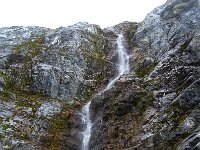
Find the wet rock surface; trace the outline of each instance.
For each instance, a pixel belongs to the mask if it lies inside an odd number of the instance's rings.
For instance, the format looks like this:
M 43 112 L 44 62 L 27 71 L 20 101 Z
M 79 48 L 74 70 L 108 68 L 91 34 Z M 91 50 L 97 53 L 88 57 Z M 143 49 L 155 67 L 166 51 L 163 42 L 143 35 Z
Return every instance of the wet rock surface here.
M 143 149 L 148 150 L 165 149 L 169 150 L 178 149 L 199 149 L 198 131 L 199 127 L 199 96 L 200 90 L 199 79 L 200 65 L 199 67 L 200 56 L 199 46 L 200 37 L 199 26 L 200 28 L 199 19 L 200 5 L 198 0 L 187 1 L 175 0 L 168 0 L 165 4 L 157 8 L 147 15 L 144 21 L 139 24 L 134 36 L 129 40 L 131 45 L 129 45 L 132 56 L 133 67 L 130 76 L 126 78 L 122 77 L 111 90 L 104 94 L 93 99 L 91 106 L 92 119 L 94 124 L 90 144 L 90 149 L 94 150 L 109 149 Z

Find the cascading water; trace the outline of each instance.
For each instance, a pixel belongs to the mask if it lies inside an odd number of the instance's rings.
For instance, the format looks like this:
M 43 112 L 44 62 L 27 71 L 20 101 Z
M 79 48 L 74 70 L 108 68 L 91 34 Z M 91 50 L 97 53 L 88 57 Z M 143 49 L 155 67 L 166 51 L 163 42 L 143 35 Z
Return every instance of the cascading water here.
M 91 132 L 90 132 L 92 125 L 90 118 L 90 114 L 89 109 L 91 102 L 89 102 L 83 107 L 82 112 L 82 120 L 84 123 L 85 125 L 86 123 L 86 128 L 84 132 L 83 133 L 82 149 L 83 150 L 88 150 L 88 145 L 90 137 Z
M 119 36 L 118 34 L 117 43 L 117 50 L 119 59 L 118 66 L 118 73 L 116 77 L 112 80 L 111 80 L 107 86 L 103 91 L 104 92 L 110 89 L 114 84 L 120 77 L 120 76 L 124 74 L 128 74 L 129 72 L 129 56 L 126 51 L 126 50 L 123 45 L 123 36 L 121 33 Z
M 123 45 L 123 42 L 124 38 L 122 34 L 119 34 L 117 40 L 117 50 L 119 59 L 118 66 L 118 73 L 116 77 L 109 82 L 105 89 L 98 94 L 99 95 L 108 90 L 111 89 L 115 82 L 119 79 L 121 75 L 130 73 L 129 72 L 129 56 L 126 51 L 126 50 Z M 84 132 L 82 132 L 83 135 L 82 150 L 88 150 L 88 146 L 90 138 L 91 133 L 91 129 L 92 125 L 90 118 L 90 106 L 91 102 L 89 102 L 83 107 L 81 115 L 82 117 L 82 121 L 86 124 L 86 128 Z

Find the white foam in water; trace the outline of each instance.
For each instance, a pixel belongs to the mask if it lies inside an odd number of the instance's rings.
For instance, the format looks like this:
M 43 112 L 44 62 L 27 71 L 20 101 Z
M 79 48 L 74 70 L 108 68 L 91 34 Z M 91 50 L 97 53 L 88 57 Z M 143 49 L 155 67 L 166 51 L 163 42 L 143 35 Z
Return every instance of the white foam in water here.
M 84 150 L 88 150 L 88 145 L 90 137 L 91 131 L 90 132 L 92 125 L 90 118 L 90 114 L 89 110 L 90 104 L 92 102 L 87 103 L 83 108 L 82 111 L 82 120 L 85 125 L 86 123 L 86 129 L 83 133 L 83 140 L 82 144 L 83 142 L 82 149 Z
M 123 35 L 119 34 L 121 35 L 118 35 L 117 42 L 117 50 L 119 59 L 118 66 L 118 73 L 116 77 L 112 80 L 111 80 L 107 86 L 103 91 L 104 92 L 110 89 L 111 89 L 115 82 L 119 79 L 121 75 L 126 74 L 130 73 L 129 72 L 129 56 L 126 51 L 126 50 L 123 45 Z
M 128 74 L 129 72 L 129 56 L 126 51 L 126 50 L 123 45 L 123 42 L 124 38 L 122 34 L 119 34 L 117 40 L 117 49 L 119 61 L 118 64 L 118 73 L 116 77 L 112 80 L 111 80 L 103 91 L 98 94 L 101 94 L 106 91 L 112 88 L 112 87 L 115 83 L 120 77 L 120 76 L 124 74 Z M 91 133 L 91 129 L 92 125 L 90 118 L 90 106 L 91 102 L 89 102 L 83 107 L 81 114 L 83 123 L 86 124 L 86 128 L 85 131 L 82 132 L 83 136 L 82 146 L 82 150 L 86 150 L 90 149 L 88 147 Z

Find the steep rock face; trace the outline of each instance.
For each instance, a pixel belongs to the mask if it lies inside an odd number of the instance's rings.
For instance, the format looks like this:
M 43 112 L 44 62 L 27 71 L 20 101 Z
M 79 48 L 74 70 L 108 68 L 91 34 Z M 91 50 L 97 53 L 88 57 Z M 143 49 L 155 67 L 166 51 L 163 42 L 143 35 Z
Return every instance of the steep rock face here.
M 132 59 L 134 64 L 131 75 L 122 77 L 110 91 L 100 96 L 93 99 L 91 109 L 93 124 L 94 122 L 92 137 L 90 143 L 90 149 L 170 149 L 199 149 L 199 139 L 198 135 L 199 125 L 199 114 L 200 110 L 199 103 L 199 95 L 200 91 L 199 87 L 200 59 L 199 43 L 200 39 L 200 21 L 199 23 L 200 4 L 198 0 L 168 0 L 165 4 L 152 11 L 138 27 L 134 36 L 128 40 L 132 42 L 130 46 L 132 54 Z
M 0 103 L 0 149 L 38 149 L 42 147 L 49 149 L 61 149 L 63 143 L 64 131 L 67 132 L 71 129 L 74 122 L 69 119 L 71 115 L 83 103 L 89 99 L 94 93 L 98 89 L 105 83 L 110 75 L 104 72 L 114 69 L 107 58 L 108 57 L 113 45 L 109 44 L 108 40 L 104 33 L 98 26 L 85 23 L 79 23 L 65 28 L 63 27 L 54 30 L 37 27 L 21 27 L 1 28 L 0 31 Z
M 90 149 L 100 150 L 103 149 L 133 149 L 140 143 L 137 143 L 141 137 L 140 133 L 141 129 L 140 123 L 143 122 L 136 116 L 142 113 L 141 109 L 145 109 L 147 104 L 143 104 L 146 99 L 152 99 L 152 96 L 148 94 L 149 93 L 139 86 L 141 81 L 138 79 L 133 79 L 133 76 L 123 76 L 112 88 L 111 90 L 107 91 L 103 94 L 96 97 L 92 100 L 91 109 L 91 116 L 93 124 L 92 130 L 92 134 L 90 144 Z M 140 108 L 139 104 L 144 105 Z
M 200 101 L 200 53 L 199 49 L 200 33 L 200 4 L 199 0 L 168 0 L 167 3 L 157 8 L 148 15 L 141 24 L 125 22 L 112 27 L 102 30 L 97 26 L 84 23 L 79 23 L 69 27 L 55 29 L 55 30 L 37 27 L 13 27 L 0 29 L 0 149 L 70 149 L 75 150 L 80 148 L 82 137 L 80 133 L 84 128 L 79 112 L 83 103 L 92 98 L 91 107 L 92 133 L 89 147 L 93 150 L 111 149 L 115 150 L 152 149 L 157 150 L 161 149 L 174 150 L 199 149 Z M 115 63 L 118 59 L 115 51 L 117 34 L 123 33 L 126 39 L 125 47 L 130 55 L 131 72 L 127 75 L 123 75 L 112 88 L 101 95 L 93 96 L 104 87 L 117 71 Z
M 199 23 L 200 4 L 198 0 L 186 1 L 175 0 L 173 1 L 167 1 L 167 3 L 151 12 L 141 24 L 136 32 L 135 39 L 138 46 L 143 50 L 146 55 L 156 62 L 154 68 L 150 68 L 149 74 L 143 75 L 145 84 L 150 84 L 145 87 L 149 89 L 153 92 L 155 101 L 157 102 L 155 106 L 158 112 L 151 121 L 147 123 L 145 129 L 147 133 L 158 134 L 161 138 L 159 143 L 153 144 L 157 147 L 169 147 L 174 150 L 186 136 L 190 135 L 194 130 L 199 128 L 199 92 L 200 53 L 199 49 L 200 33 L 200 21 Z M 138 73 L 142 70 L 143 66 L 145 70 L 144 60 L 138 67 Z M 195 147 L 199 141 L 190 147 L 191 149 Z M 154 135 L 150 138 L 154 138 Z
M 151 50 L 151 54 L 148 54 L 158 58 L 163 59 L 162 56 L 165 57 L 170 52 L 175 49 L 179 48 L 184 51 L 186 48 L 195 49 L 194 46 L 198 46 L 199 28 L 199 0 L 186 1 L 176 0 L 170 0 L 172 1 L 167 1 L 167 3 L 155 9 L 150 13 L 147 16 L 143 22 L 139 26 L 136 35 L 135 39 L 138 46 L 144 50 Z

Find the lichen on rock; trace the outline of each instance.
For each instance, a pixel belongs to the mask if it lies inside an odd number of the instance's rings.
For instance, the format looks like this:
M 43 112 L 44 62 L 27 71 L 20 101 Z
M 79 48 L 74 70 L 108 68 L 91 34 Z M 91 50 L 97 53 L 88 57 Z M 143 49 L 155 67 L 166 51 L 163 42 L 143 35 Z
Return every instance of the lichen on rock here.
M 109 53 L 107 45 L 107 40 L 102 31 L 98 26 L 85 23 L 79 23 L 65 28 L 60 28 L 53 30 L 45 28 L 35 27 L 21 27 L 1 28 L 0 33 L 4 38 L 0 40 L 2 44 L 0 51 L 5 53 L 0 62 L 1 69 L 0 76 L 0 100 L 1 104 L 0 111 L 0 129 L 1 135 L 0 144 L 1 148 L 18 149 L 36 149 L 40 148 L 57 149 L 61 148 L 64 143 L 64 132 L 69 131 L 70 121 L 70 116 L 86 101 L 93 95 L 94 91 L 101 87 L 106 81 L 107 75 L 102 73 L 108 68 L 105 66 L 106 54 Z M 85 84 L 88 79 L 94 82 L 93 86 Z M 85 95 L 84 91 L 88 92 Z
M 81 133 L 84 129 L 84 125 L 81 120 L 79 112 L 85 103 L 91 100 L 91 120 L 93 124 L 91 138 L 89 145 L 90 149 L 135 149 L 174 150 L 199 149 L 200 103 L 200 53 L 199 49 L 200 45 L 200 13 L 199 0 L 168 0 L 166 3 L 150 12 L 142 23 L 124 22 L 112 27 L 102 29 L 96 25 L 85 23 L 80 23 L 67 27 L 52 29 L 37 27 L 20 27 L 0 28 L 0 149 L 80 149 L 82 137 Z M 113 87 L 102 94 L 96 94 L 116 75 L 118 57 L 115 51 L 117 46 L 116 41 L 118 33 L 123 33 L 126 40 L 122 42 L 130 57 L 130 73 L 120 77 Z

